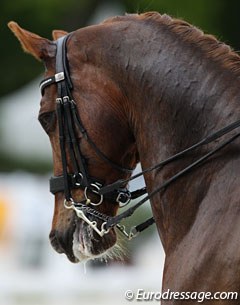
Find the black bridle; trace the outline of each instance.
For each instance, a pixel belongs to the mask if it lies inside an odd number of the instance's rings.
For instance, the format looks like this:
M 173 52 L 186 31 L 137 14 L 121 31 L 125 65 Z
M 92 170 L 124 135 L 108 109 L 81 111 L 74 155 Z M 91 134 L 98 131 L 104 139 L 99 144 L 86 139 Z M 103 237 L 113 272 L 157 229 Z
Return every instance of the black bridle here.
M 103 185 L 101 181 L 88 175 L 87 162 L 80 149 L 77 137 L 77 128 L 92 147 L 97 155 L 112 167 L 118 171 L 130 174 L 132 173 L 133 169 L 124 168 L 112 161 L 97 147 L 88 134 L 82 123 L 73 98 L 71 92 L 73 88 L 70 76 L 66 54 L 66 42 L 69 36 L 65 36 L 57 40 L 56 71 L 55 75 L 46 79 L 41 82 L 40 87 L 42 96 L 46 87 L 54 83 L 57 83 L 57 92 L 58 96 L 56 100 L 56 108 L 59 132 L 59 140 L 62 160 L 63 176 L 53 177 L 50 180 L 50 190 L 54 195 L 58 192 L 64 191 L 66 200 L 68 201 L 72 199 L 71 190 L 80 187 L 86 191 L 88 190 L 93 192 L 96 194 L 99 188 Z M 123 204 L 128 201 L 129 191 L 125 188 L 122 187 L 115 191 L 108 193 L 108 199 L 114 200 Z M 67 161 L 66 148 L 68 148 L 74 172 L 73 174 L 69 174 L 67 170 Z
M 75 211 L 78 217 L 82 218 L 88 224 L 101 236 L 108 233 L 111 228 L 116 227 L 130 239 L 154 223 L 153 217 L 138 225 L 131 228 L 130 233 L 127 233 L 124 226 L 120 224 L 123 219 L 129 217 L 142 205 L 156 194 L 167 187 L 179 178 L 183 176 L 191 171 L 217 152 L 240 136 L 239 132 L 228 139 L 217 145 L 214 149 L 207 153 L 166 181 L 161 185 L 143 198 L 137 203 L 119 215 L 111 217 L 101 213 L 90 206 L 96 206 L 101 204 L 104 198 L 114 203 L 121 205 L 126 205 L 131 199 L 135 199 L 147 193 L 146 187 L 130 192 L 126 186 L 128 182 L 137 178 L 147 173 L 163 167 L 169 163 L 181 158 L 196 149 L 215 141 L 224 135 L 230 132 L 240 126 L 240 120 L 236 121 L 229 125 L 209 135 L 201 141 L 186 149 L 172 156 L 156 165 L 145 170 L 127 179 L 117 181 L 109 185 L 103 185 L 105 183 L 88 175 L 87 162 L 80 149 L 79 142 L 77 138 L 77 131 L 80 131 L 99 157 L 118 171 L 130 174 L 133 170 L 122 167 L 109 159 L 92 141 L 82 123 L 72 95 L 73 85 L 70 76 L 67 57 L 66 44 L 69 34 L 57 40 L 56 69 L 56 74 L 43 80 L 40 85 L 42 94 L 47 86 L 56 83 L 58 96 L 56 100 L 56 108 L 59 132 L 59 140 L 61 153 L 63 176 L 52 177 L 50 180 L 50 191 L 54 194 L 60 192 L 64 192 L 65 197 L 64 206 Z M 75 202 L 72 197 L 72 189 L 83 188 L 85 198 L 80 202 Z M 67 147 L 69 152 L 74 173 L 68 173 L 67 155 Z M 95 220 L 91 221 L 90 219 L 98 219 L 102 221 L 101 229 L 98 228 Z M 91 197 L 94 197 L 94 202 Z

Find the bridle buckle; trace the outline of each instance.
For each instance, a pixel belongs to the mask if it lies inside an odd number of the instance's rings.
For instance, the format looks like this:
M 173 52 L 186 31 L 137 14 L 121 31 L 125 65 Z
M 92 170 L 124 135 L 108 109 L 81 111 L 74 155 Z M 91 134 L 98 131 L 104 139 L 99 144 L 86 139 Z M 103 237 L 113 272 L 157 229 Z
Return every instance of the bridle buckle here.
M 122 207 L 126 206 L 130 201 L 131 199 L 131 193 L 127 190 L 123 191 L 125 192 L 121 191 L 120 191 L 116 199 L 116 202 L 119 203 L 119 206 Z
M 83 180 L 83 176 L 82 173 L 79 172 L 79 173 L 73 175 L 73 177 L 75 181 L 74 182 L 75 186 L 77 186 L 77 187 L 81 186 Z

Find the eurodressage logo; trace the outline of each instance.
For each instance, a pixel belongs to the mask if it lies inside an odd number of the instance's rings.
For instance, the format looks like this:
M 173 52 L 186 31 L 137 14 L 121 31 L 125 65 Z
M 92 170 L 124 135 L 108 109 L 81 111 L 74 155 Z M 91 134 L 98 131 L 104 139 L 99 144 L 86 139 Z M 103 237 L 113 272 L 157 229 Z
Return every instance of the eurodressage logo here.
M 216 293 L 208 292 L 174 292 L 169 289 L 168 290 L 163 292 L 163 293 L 160 292 L 146 291 L 143 289 L 138 289 L 135 293 L 131 290 L 129 290 L 125 291 L 125 299 L 129 301 L 134 301 L 132 300 L 141 301 L 149 301 L 172 300 L 194 300 L 198 302 L 199 303 L 201 303 L 206 300 L 236 300 L 240 297 L 239 296 L 238 292 L 214 292 Z

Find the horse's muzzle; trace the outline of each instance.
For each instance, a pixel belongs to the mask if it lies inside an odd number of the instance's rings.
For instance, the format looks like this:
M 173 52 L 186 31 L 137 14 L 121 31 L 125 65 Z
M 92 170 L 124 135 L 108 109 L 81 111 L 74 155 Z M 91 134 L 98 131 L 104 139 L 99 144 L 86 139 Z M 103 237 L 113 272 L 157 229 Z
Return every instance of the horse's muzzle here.
M 71 227 L 73 228 L 69 228 L 66 232 L 62 232 L 55 230 L 53 230 L 51 231 L 49 236 L 52 247 L 59 253 L 65 253 L 70 261 L 74 263 L 78 262 L 73 253 L 72 246 L 73 248 L 73 233 L 75 229 L 75 227 Z

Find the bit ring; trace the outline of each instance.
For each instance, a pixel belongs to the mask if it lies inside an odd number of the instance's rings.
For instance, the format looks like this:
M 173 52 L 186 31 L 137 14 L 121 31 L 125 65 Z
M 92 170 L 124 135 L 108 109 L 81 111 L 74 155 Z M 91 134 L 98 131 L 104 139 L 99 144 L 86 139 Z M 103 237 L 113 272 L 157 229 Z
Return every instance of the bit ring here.
M 93 183 L 89 185 L 93 188 L 91 188 L 90 191 L 99 196 L 99 201 L 97 202 L 92 202 L 92 201 L 88 196 L 89 187 L 85 187 L 84 191 L 85 199 L 88 201 L 90 201 L 90 204 L 94 206 L 97 206 L 101 204 L 103 200 L 103 195 L 101 194 L 99 194 L 100 187 L 96 184 Z

